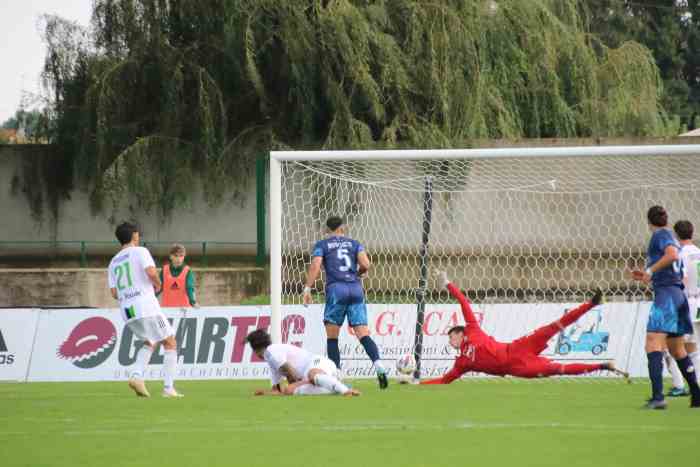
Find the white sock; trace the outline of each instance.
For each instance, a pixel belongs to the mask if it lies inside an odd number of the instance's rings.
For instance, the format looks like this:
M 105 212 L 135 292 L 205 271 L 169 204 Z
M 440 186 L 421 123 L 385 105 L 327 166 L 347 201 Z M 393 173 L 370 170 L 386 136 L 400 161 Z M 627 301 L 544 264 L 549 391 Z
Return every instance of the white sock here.
M 676 388 L 681 388 L 685 388 L 684 379 L 681 373 L 675 360 L 671 356 L 668 352 L 665 352 L 664 355 L 669 373 L 671 374 L 673 387 Z
M 145 374 L 145 370 L 151 357 L 153 352 L 153 348 L 149 346 L 145 345 L 138 351 L 134 369 L 131 374 L 131 378 L 143 379 Z
M 692 362 L 693 366 L 695 370 L 695 374 L 698 381 L 700 384 L 700 375 L 699 377 L 698 373 L 700 370 L 700 351 L 696 351 L 689 354 L 688 355 Z
M 164 350 L 164 389 L 172 389 L 174 386 L 174 380 L 176 372 L 177 360 L 177 350 Z
M 378 361 L 373 362 L 375 370 L 377 374 L 384 374 L 386 373 L 386 369 L 385 369 L 380 360 L 376 360 Z
M 313 383 L 318 386 L 325 388 L 338 394 L 344 394 L 349 391 L 349 388 L 336 378 L 332 376 L 325 374 L 317 374 L 314 378 Z

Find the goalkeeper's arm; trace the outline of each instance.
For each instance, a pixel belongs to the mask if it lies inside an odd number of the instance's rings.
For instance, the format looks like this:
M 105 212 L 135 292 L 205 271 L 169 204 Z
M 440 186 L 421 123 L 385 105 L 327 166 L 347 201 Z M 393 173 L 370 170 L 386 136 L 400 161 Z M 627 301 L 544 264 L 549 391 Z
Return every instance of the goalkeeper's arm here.
M 455 366 L 449 372 L 438 378 L 426 380 L 420 382 L 421 386 L 422 385 L 449 384 L 455 380 L 460 378 L 463 372 Z
M 435 274 L 443 286 L 447 288 L 453 298 L 455 298 L 460 304 L 463 314 L 466 323 L 471 326 L 471 329 L 479 328 L 479 324 L 471 308 L 469 301 L 462 293 L 459 288 L 450 282 L 445 271 L 435 271 Z

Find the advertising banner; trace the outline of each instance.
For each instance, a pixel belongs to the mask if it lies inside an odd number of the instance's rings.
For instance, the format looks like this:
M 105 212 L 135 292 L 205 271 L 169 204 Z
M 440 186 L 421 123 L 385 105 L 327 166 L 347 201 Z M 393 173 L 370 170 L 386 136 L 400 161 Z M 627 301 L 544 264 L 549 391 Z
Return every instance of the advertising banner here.
M 28 381 L 90 381 L 127 379 L 141 344 L 125 326 L 116 309 L 41 310 L 34 349 Z M 268 369 L 245 344 L 245 336 L 255 329 L 269 326 L 269 307 L 242 306 L 238 307 L 209 307 L 197 309 L 163 309 L 177 333 L 180 379 L 255 379 L 268 377 Z M 561 362 L 590 362 L 615 360 L 618 366 L 637 376 L 646 376 L 646 359 L 643 346 L 649 303 L 608 303 L 593 309 L 574 325 L 553 337 L 543 355 Z M 540 326 L 555 320 L 575 304 L 493 304 L 473 307 L 483 328 L 499 340 L 507 342 L 530 333 Z M 408 304 L 368 305 L 368 323 L 371 334 L 380 348 L 385 366 L 393 372 L 394 362 L 399 356 L 412 351 L 415 337 L 416 306 Z M 423 327 L 423 375 L 429 377 L 442 374 L 451 367 L 456 352 L 447 345 L 447 331 L 454 325 L 463 324 L 461 310 L 457 304 L 426 305 Z M 326 339 L 323 322 L 323 305 L 287 305 L 283 309 L 282 336 L 284 342 L 302 346 L 313 353 L 325 354 Z M 348 377 L 371 377 L 374 373 L 363 348 L 348 328 L 343 327 L 340 338 L 343 373 Z M 146 376 L 148 380 L 162 378 L 163 352 L 159 349 L 153 354 Z
M 0 314 L 0 381 L 25 381 L 31 357 L 39 310 L 35 309 L 1 309 Z

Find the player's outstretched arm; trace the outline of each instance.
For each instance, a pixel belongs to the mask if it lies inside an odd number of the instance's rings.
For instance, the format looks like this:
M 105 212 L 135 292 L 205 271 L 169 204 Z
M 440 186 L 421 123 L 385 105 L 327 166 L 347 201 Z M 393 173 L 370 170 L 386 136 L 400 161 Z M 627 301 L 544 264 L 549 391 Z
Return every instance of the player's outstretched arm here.
M 420 382 L 421 385 L 449 384 L 455 380 L 460 378 L 460 376 L 464 373 L 455 367 L 453 367 L 450 371 L 441 377 L 432 379 L 425 380 Z
M 463 314 L 466 323 L 478 327 L 478 322 L 471 308 L 469 301 L 462 293 L 459 288 L 450 282 L 445 271 L 436 270 L 434 273 L 443 286 L 447 288 L 453 298 L 455 298 L 460 304 Z

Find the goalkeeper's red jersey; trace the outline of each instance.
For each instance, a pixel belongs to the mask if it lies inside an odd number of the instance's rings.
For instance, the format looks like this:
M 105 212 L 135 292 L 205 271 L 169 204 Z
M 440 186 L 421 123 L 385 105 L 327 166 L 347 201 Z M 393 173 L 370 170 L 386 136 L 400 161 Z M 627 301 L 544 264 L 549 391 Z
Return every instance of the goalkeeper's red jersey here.
M 460 347 L 460 353 L 456 360 L 452 369 L 442 377 L 430 380 L 422 381 L 421 384 L 447 384 L 457 379 L 463 374 L 470 371 L 475 371 L 487 373 L 494 375 L 506 375 L 510 367 L 509 356 L 509 345 L 497 341 L 481 329 L 467 299 L 456 286 L 450 283 L 448 289 L 451 295 L 460 303 L 466 325 L 465 332 L 466 339 L 464 339 Z

